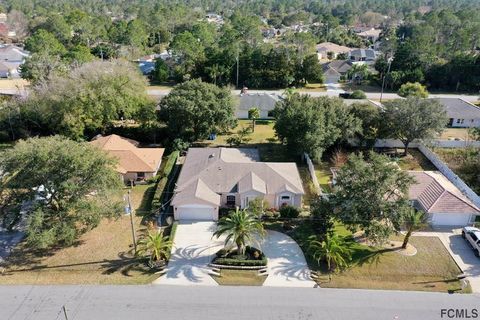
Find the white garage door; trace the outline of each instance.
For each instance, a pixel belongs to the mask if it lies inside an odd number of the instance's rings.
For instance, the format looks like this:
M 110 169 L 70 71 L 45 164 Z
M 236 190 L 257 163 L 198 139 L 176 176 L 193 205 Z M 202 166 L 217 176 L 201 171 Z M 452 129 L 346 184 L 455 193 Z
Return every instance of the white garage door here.
M 181 206 L 177 208 L 177 216 L 179 220 L 196 220 L 209 221 L 213 220 L 216 215 L 215 208 L 208 206 L 202 206 Z
M 449 226 L 464 226 L 469 224 L 471 215 L 469 214 L 440 214 L 438 213 L 433 215 L 432 220 L 432 224 L 442 226 L 440 225 Z

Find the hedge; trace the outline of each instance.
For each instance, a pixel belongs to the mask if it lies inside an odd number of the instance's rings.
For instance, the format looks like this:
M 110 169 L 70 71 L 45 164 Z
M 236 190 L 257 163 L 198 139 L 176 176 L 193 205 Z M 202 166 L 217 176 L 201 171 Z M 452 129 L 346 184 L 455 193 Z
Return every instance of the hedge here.
M 162 173 L 162 177 L 168 177 L 170 174 L 179 156 L 179 151 L 173 151 L 168 157 L 167 161 L 165 165 Z
M 168 157 L 164 166 L 163 170 L 160 175 L 161 179 L 158 181 L 153 198 L 152 203 L 152 212 L 156 211 L 161 207 L 165 188 L 169 180 L 170 173 L 171 173 L 179 155 L 179 151 L 173 151 Z
M 241 260 L 230 258 L 217 258 L 212 261 L 212 263 L 220 265 L 239 266 L 266 266 L 267 264 L 267 259 L 265 256 L 263 259 L 259 260 Z

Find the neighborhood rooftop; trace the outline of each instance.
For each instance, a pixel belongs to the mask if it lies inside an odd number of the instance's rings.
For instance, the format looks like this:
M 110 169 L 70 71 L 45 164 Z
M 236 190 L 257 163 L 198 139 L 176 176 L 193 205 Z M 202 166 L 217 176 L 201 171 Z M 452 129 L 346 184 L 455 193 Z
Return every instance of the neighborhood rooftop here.
M 446 111 L 449 118 L 462 119 L 473 119 L 477 118 L 480 119 L 480 108 L 462 99 L 458 98 L 434 98 L 438 101 L 444 106 Z

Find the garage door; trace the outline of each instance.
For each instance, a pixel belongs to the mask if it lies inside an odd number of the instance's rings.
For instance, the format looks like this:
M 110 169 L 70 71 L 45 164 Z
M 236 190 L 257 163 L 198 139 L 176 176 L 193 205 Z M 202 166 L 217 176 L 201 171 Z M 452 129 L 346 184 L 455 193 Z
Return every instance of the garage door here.
M 433 215 L 432 220 L 432 224 L 442 226 L 440 225 L 451 226 L 465 226 L 469 224 L 470 220 L 471 214 L 438 214 L 438 213 Z
M 210 221 L 216 219 L 216 213 L 214 207 L 206 206 L 181 206 L 177 208 L 177 214 L 178 220 L 197 220 Z

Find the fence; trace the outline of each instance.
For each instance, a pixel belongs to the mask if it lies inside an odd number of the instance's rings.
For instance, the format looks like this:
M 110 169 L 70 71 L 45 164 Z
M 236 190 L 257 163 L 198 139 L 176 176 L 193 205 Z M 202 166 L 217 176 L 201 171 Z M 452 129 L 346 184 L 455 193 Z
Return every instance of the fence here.
M 446 140 L 432 140 L 425 143 L 426 145 L 434 147 L 453 148 L 463 148 L 471 146 L 474 147 L 480 147 L 480 141 L 468 141 Z M 378 139 L 373 147 L 380 148 L 386 147 L 399 148 L 403 148 L 404 144 L 400 140 L 390 139 Z M 408 146 L 414 148 L 418 148 L 424 144 L 419 142 L 413 142 Z
M 320 186 L 316 175 L 315 170 L 313 163 L 308 155 L 309 154 L 304 153 L 304 157 L 307 164 L 310 175 L 315 188 L 320 196 L 322 193 L 322 191 Z

